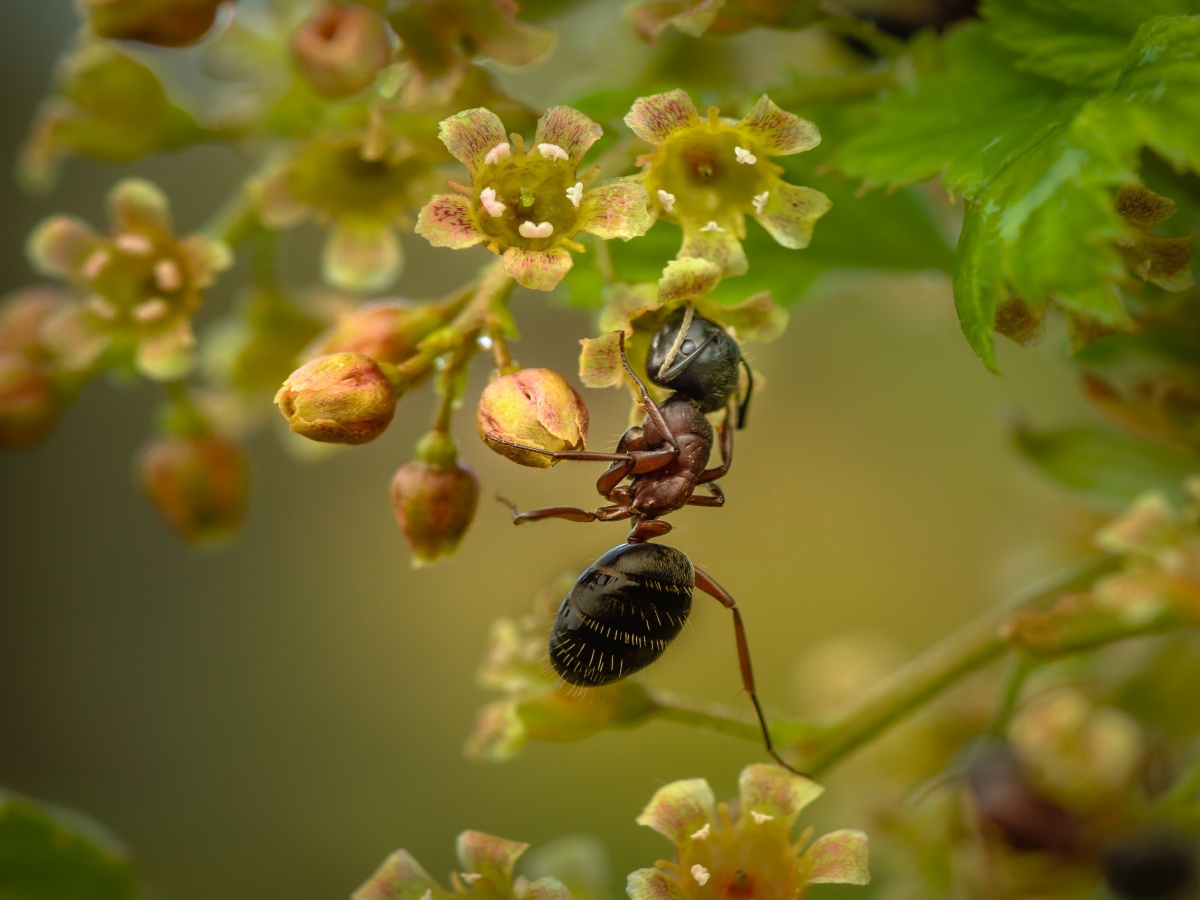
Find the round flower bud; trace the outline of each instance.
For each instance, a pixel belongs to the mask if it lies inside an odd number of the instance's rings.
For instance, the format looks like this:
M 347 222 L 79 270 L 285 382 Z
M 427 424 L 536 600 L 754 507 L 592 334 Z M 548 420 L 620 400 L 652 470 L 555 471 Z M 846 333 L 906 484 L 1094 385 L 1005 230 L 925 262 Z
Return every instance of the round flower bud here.
M 380 69 L 387 64 L 391 52 L 387 24 L 379 14 L 364 6 L 327 3 L 293 33 L 290 46 L 293 61 L 301 74 L 319 94 L 330 99 L 349 97 L 360 92 L 372 83 Z
M 393 417 L 396 403 L 396 388 L 376 361 L 362 354 L 350 353 L 335 353 L 311 360 L 292 373 L 275 396 L 275 401 L 292 431 L 316 441 L 332 443 L 361 444 L 371 441 L 383 433 Z
M 424 565 L 453 554 L 472 521 L 478 504 L 479 482 L 473 471 L 458 460 L 453 440 L 445 432 L 432 431 L 419 442 L 417 458 L 398 469 L 391 482 L 391 499 L 397 523 L 412 552 L 414 566 Z
M 227 438 L 212 435 L 162 437 L 154 439 L 143 448 L 135 462 L 135 477 L 155 509 L 185 541 L 195 544 L 209 544 L 228 539 L 237 531 L 243 521 L 247 495 L 248 468 L 244 453 L 237 444 Z
M 435 304 L 396 300 L 382 300 L 366 303 L 339 317 L 335 324 L 317 336 L 304 353 L 309 357 L 336 352 L 350 352 L 361 353 L 379 361 L 398 364 L 413 356 L 420 341 L 444 323 L 448 317 L 448 308 Z
M 100 37 L 121 40 L 132 40 L 161 47 L 180 47 L 199 42 L 211 28 L 218 8 L 224 0 L 81 0 L 93 32 Z
M 41 334 L 44 323 L 67 304 L 64 292 L 55 287 L 40 285 L 16 291 L 0 300 L 0 351 L 17 351 L 29 353 L 44 351 Z
M 588 413 L 583 400 L 561 375 L 549 369 L 524 369 L 491 381 L 481 395 L 477 411 L 477 425 L 482 438 L 494 451 L 522 465 L 545 468 L 558 461 L 548 455 L 510 446 L 499 441 L 505 441 L 555 452 L 582 450 L 586 448 Z
M 0 351 L 0 448 L 21 449 L 35 445 L 48 437 L 56 425 L 62 406 L 62 401 L 58 391 L 44 368 L 23 354 L 9 351 Z

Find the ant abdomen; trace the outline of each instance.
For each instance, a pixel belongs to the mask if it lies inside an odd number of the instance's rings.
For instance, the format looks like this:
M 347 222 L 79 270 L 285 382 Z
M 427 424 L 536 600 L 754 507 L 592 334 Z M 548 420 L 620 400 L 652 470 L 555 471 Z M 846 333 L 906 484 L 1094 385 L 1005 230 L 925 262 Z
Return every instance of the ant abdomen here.
M 605 553 L 579 577 L 560 607 L 549 640 L 550 659 L 556 672 L 571 684 L 590 687 L 610 683 L 639 670 L 654 662 L 681 630 L 690 611 L 695 576 L 692 563 L 684 553 L 669 546 L 647 543 L 624 543 Z

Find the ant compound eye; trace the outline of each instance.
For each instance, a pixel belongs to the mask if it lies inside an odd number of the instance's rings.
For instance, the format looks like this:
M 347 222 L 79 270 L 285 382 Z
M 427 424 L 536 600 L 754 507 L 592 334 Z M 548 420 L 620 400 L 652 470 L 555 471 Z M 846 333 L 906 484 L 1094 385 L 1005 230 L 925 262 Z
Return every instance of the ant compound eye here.
M 686 356 L 689 356 L 694 353 L 696 349 L 696 343 L 689 339 L 683 342 L 680 348 L 680 352 Z

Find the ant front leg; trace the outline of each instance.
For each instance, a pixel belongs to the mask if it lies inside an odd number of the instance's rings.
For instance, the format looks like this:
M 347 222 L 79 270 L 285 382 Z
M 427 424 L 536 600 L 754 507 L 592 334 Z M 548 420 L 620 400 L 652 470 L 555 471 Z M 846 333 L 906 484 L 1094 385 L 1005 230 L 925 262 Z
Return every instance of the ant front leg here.
M 649 421 L 664 437 L 674 454 L 671 458 L 678 455 L 679 449 L 675 436 L 667 425 L 659 407 L 650 395 L 644 383 L 629 364 L 626 356 L 624 344 L 624 332 L 618 332 L 618 340 L 621 363 L 627 374 L 633 383 L 639 394 L 639 402 Z
M 706 574 L 696 568 L 695 573 L 695 587 L 713 597 L 732 612 L 743 687 L 751 699 L 765 743 L 765 749 L 779 764 L 789 771 L 806 778 L 811 776 L 798 770 L 784 760 L 773 747 L 767 723 L 755 690 L 748 645 L 743 622 L 740 612 L 733 598 L 718 584 Z

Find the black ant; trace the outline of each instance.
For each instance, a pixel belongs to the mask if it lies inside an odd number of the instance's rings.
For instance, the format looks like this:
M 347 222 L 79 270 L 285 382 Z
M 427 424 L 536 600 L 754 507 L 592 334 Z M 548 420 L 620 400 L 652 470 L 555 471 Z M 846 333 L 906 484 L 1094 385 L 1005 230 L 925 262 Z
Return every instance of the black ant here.
M 753 382 L 740 402 L 736 403 L 741 368 L 749 369 L 735 340 L 724 329 L 687 308 L 671 317 L 654 336 L 647 359 L 647 374 L 654 383 L 675 390 L 661 405 L 655 403 L 625 357 L 623 335 L 620 340 L 621 363 L 638 392 L 645 417 L 643 424 L 626 430 L 613 453 L 546 451 L 517 444 L 510 445 L 565 460 L 609 461 L 610 465 L 597 481 L 597 490 L 612 504 L 592 511 L 576 507 L 549 507 L 521 513 L 506 499 L 515 524 L 549 518 L 586 522 L 635 519 L 625 543 L 609 550 L 581 575 L 559 608 L 549 639 L 550 660 L 556 673 L 573 686 L 592 687 L 614 682 L 655 662 L 682 629 L 689 615 L 694 587 L 713 597 L 732 613 L 743 687 L 751 699 L 768 753 L 787 769 L 801 775 L 776 752 L 756 693 L 742 615 L 732 597 L 678 549 L 645 541 L 666 534 L 672 527 L 658 518 L 688 505 L 720 507 L 725 497 L 714 482 L 728 473 L 732 456 L 732 424 L 735 414 L 738 429 L 744 425 Z M 720 431 L 722 464 L 708 468 L 714 433 L 704 413 L 727 409 Z M 699 485 L 708 485 L 709 495 L 694 495 Z
M 492 437 L 491 441 L 562 460 L 610 462 L 609 467 L 597 478 L 596 489 L 612 504 L 593 510 L 566 506 L 547 507 L 521 513 L 507 501 L 515 523 L 554 518 L 583 522 L 635 519 L 628 541 L 634 542 L 666 534 L 672 527 L 658 518 L 686 506 L 723 507 L 725 496 L 715 482 L 729 473 L 733 448 L 732 423 L 736 407 L 737 428 L 743 427 L 753 386 L 752 380 L 741 404 L 735 404 L 741 367 L 750 372 L 735 340 L 717 324 L 693 313 L 690 306 L 671 317 L 655 334 L 647 358 L 648 375 L 655 384 L 675 390 L 661 405 L 655 403 L 625 357 L 623 333 L 620 337 L 620 362 L 637 390 L 645 418 L 642 425 L 628 428 L 612 453 L 585 451 L 548 451 Z M 713 428 L 704 414 L 727 408 L 720 428 L 721 465 L 708 468 L 714 438 Z M 708 495 L 695 495 L 696 487 L 707 485 Z

